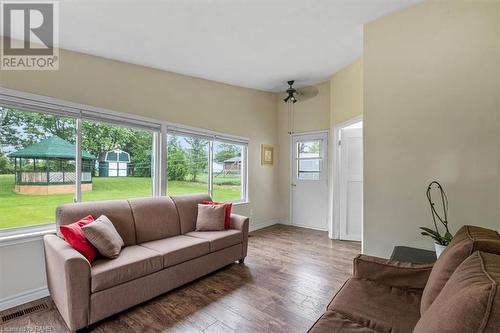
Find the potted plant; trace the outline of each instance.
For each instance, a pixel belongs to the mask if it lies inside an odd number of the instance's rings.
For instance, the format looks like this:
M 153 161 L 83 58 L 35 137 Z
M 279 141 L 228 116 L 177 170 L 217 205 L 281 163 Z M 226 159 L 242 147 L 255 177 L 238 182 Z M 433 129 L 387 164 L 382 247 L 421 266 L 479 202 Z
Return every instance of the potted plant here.
M 436 252 L 436 256 L 439 257 L 446 247 L 450 242 L 452 240 L 452 236 L 449 230 L 448 225 L 447 217 L 448 211 L 448 200 L 446 195 L 441 185 L 436 181 L 432 181 L 429 185 L 427 189 L 427 198 L 429 202 L 433 219 L 434 226 L 434 230 L 430 228 L 424 227 L 420 227 L 422 235 L 431 237 L 434 241 L 435 248 Z M 441 199 L 443 214 L 442 216 L 437 213 L 436 209 L 436 205 L 432 199 L 431 192 L 434 188 L 439 190 Z M 437 221 L 444 227 L 444 232 L 442 235 Z

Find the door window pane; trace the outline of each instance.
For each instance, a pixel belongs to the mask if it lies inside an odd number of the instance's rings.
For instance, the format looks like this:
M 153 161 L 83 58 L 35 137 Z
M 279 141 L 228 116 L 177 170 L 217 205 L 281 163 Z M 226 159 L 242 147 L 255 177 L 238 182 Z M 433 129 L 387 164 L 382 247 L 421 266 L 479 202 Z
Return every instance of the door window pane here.
M 298 180 L 320 180 L 321 176 L 322 154 L 322 140 L 310 140 L 308 141 L 301 141 L 297 142 L 296 146 L 297 152 L 297 157 L 296 161 L 297 165 L 297 174 L 296 176 Z
M 312 140 L 310 141 L 302 141 L 297 143 L 298 156 L 299 160 L 301 158 L 317 158 L 321 157 L 321 140 Z
M 113 124 L 89 121 L 82 121 L 82 178 L 88 179 L 92 178 L 92 184 L 82 182 L 82 201 L 91 201 L 121 199 L 152 196 L 153 191 L 152 180 L 153 131 L 118 126 Z M 94 159 L 88 158 L 86 153 L 95 157 Z
M 42 113 L 0 107 L 0 229 L 54 223 L 55 210 L 58 205 L 74 202 L 75 185 L 76 125 L 75 120 L 71 118 L 49 115 Z
M 171 195 L 199 193 L 208 193 L 208 157 L 209 141 L 204 139 L 186 136 L 172 134 L 168 134 L 167 139 L 167 194 Z
M 320 178 L 321 164 L 321 159 L 308 159 L 304 160 L 298 160 L 298 179 L 303 180 L 319 180 Z
M 216 142 L 213 143 L 213 152 L 214 156 L 213 161 L 213 197 L 214 201 L 241 201 L 243 197 L 242 192 L 242 186 L 243 164 L 242 155 L 243 147 L 239 145 L 226 143 Z

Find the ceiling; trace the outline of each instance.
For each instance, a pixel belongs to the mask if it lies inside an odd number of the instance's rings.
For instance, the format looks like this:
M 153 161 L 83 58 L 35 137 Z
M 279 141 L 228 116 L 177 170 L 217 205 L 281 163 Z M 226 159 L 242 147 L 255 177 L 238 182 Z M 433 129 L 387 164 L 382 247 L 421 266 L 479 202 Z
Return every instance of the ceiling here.
M 416 3 L 417 0 L 209 0 L 60 0 L 60 47 L 89 54 L 240 86 L 269 91 L 278 91 L 286 89 L 286 80 L 295 79 L 300 84 L 314 84 L 328 79 L 333 73 L 362 55 L 363 24 Z

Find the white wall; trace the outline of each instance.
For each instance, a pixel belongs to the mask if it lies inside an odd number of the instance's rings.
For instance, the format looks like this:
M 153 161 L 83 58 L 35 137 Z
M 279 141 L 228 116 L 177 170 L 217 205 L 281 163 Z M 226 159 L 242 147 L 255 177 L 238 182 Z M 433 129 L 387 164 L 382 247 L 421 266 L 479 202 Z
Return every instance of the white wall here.
M 432 248 L 432 241 L 419 235 L 418 226 L 431 226 L 431 216 L 425 196 L 426 187 L 432 179 L 440 181 L 448 194 L 451 229 L 455 232 L 462 224 L 472 224 L 495 228 L 499 228 L 499 152 L 500 146 L 499 119 L 500 3 L 496 1 L 429 1 L 370 23 L 364 28 L 364 205 L 364 251 L 369 254 L 387 257 L 395 244 Z

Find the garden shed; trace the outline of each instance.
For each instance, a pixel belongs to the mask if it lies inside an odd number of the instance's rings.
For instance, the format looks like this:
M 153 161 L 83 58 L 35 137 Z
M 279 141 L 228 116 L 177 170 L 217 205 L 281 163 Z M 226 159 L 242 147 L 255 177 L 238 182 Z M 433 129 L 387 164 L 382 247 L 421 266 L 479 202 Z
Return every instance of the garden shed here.
M 73 144 L 57 136 L 52 136 L 37 143 L 29 145 L 19 150 L 8 155 L 8 157 L 14 159 L 15 179 L 15 191 L 22 194 L 47 195 L 65 193 L 73 193 L 75 190 L 74 185 L 76 178 L 75 160 L 76 158 L 76 146 Z M 82 191 L 92 191 L 92 174 L 94 163 L 96 157 L 85 151 L 82 151 Z
M 241 158 L 240 156 L 236 156 L 236 157 L 231 158 L 223 161 L 223 170 L 225 174 L 229 173 L 240 172 L 241 170 Z
M 111 151 L 103 152 L 99 155 L 99 176 L 106 177 L 124 177 L 128 176 L 128 168 L 130 161 L 130 154 L 120 149 L 116 149 Z

